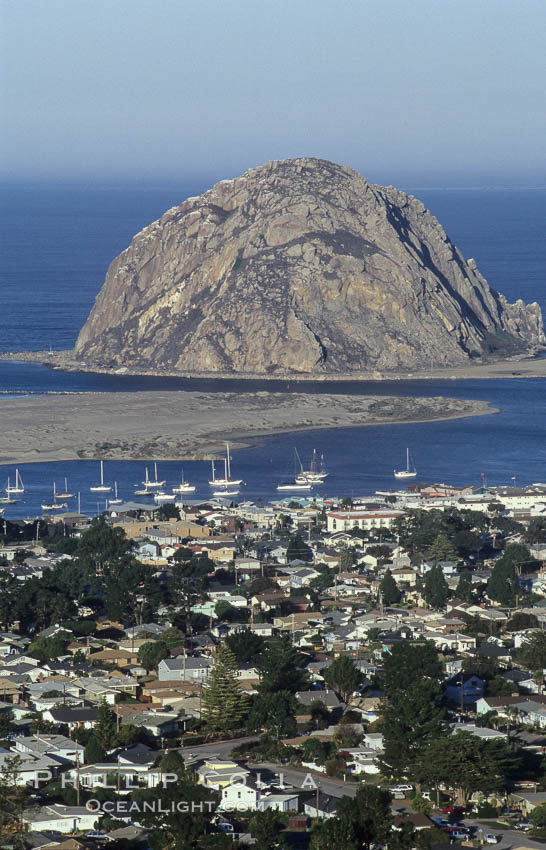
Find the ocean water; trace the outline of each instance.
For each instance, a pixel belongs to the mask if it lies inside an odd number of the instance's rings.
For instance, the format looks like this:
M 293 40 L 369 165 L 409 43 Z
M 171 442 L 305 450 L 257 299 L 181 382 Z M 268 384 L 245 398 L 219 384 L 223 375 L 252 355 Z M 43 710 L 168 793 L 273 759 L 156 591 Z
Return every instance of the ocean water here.
M 410 447 L 421 479 L 479 483 L 482 471 L 490 483 L 546 481 L 546 381 L 536 380 L 474 381 L 417 381 L 374 383 L 343 382 L 330 385 L 319 382 L 250 382 L 63 373 L 37 364 L 0 361 L 0 423 L 2 397 L 19 393 L 196 389 L 209 391 L 274 389 L 278 391 L 345 392 L 415 395 L 441 395 L 488 400 L 502 411 L 497 415 L 445 422 L 304 432 L 267 438 L 248 449 L 232 452 L 238 473 L 248 483 L 238 498 L 276 498 L 276 484 L 285 477 L 295 445 L 303 459 L 309 458 L 313 448 L 325 453 L 330 475 L 320 492 L 337 495 L 369 494 L 379 487 L 395 486 L 392 469 L 403 464 L 406 446 Z M 102 284 L 109 262 L 129 243 L 131 236 L 172 206 L 208 187 L 185 184 L 168 186 L 26 185 L 13 183 L 3 187 L 0 232 L 1 270 L 0 351 L 71 347 Z M 474 257 L 489 283 L 512 300 L 539 301 L 546 316 L 546 241 L 543 236 L 546 213 L 546 189 L 408 189 L 435 214 L 466 257 Z M 88 461 L 58 464 L 30 464 L 20 468 L 27 488 L 22 502 L 5 507 L 4 516 L 26 516 L 40 510 L 41 501 L 50 501 L 54 479 L 59 486 L 67 476 L 71 490 L 81 493 L 81 508 L 92 513 L 105 507 L 88 489 L 97 474 L 97 464 Z M 107 462 L 108 480 L 117 480 L 121 496 L 130 497 L 144 473 L 144 463 Z M 208 464 L 185 463 L 185 475 L 198 486 L 196 498 L 210 494 Z M 160 463 L 169 488 L 180 479 L 180 463 Z M 2 467 L 0 429 L 0 490 L 15 468 Z

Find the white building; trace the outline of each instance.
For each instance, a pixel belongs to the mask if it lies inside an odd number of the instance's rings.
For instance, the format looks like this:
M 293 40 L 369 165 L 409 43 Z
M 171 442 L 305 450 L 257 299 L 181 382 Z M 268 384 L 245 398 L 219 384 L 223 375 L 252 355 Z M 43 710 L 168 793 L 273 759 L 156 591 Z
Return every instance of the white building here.
M 347 531 L 355 527 L 355 526 L 362 530 L 371 530 L 390 529 L 393 525 L 396 519 L 404 515 L 404 512 L 392 509 L 360 510 L 337 510 L 327 512 L 327 532 Z

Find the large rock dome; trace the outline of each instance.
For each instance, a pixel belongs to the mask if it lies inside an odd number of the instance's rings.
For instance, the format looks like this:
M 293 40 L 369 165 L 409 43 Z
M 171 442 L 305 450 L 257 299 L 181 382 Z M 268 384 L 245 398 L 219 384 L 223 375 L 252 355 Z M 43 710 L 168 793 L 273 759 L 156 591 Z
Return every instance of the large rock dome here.
M 431 363 L 440 366 L 465 364 L 472 358 L 492 358 L 533 351 L 546 343 L 539 305 L 510 304 L 490 287 L 472 260 L 465 260 L 432 214 L 417 199 L 391 187 L 372 185 L 352 169 L 319 159 L 303 158 L 267 163 L 235 179 L 222 181 L 199 197 L 189 198 L 136 235 L 128 248 L 112 262 L 106 280 L 76 344 L 76 353 L 89 363 L 201 373 L 206 372 L 267 374 L 413 371 Z

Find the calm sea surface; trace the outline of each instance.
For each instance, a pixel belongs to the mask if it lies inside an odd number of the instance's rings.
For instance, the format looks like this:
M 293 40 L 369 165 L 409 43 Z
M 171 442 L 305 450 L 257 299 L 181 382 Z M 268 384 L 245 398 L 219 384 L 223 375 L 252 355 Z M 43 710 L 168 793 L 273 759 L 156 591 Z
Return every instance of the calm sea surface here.
M 546 381 L 536 380 L 500 381 L 440 381 L 333 384 L 298 382 L 298 388 L 313 392 L 348 392 L 414 395 L 445 395 L 488 400 L 502 411 L 497 415 L 438 423 L 316 431 L 269 438 L 254 447 L 233 454 L 235 472 L 247 482 L 239 497 L 275 499 L 277 482 L 286 475 L 295 445 L 305 461 L 314 447 L 324 453 L 330 474 L 326 484 L 315 492 L 330 495 L 370 494 L 378 487 L 395 486 L 392 469 L 403 464 L 406 445 L 410 447 L 421 479 L 479 483 L 481 471 L 490 483 L 546 481 Z M 103 281 L 110 260 L 126 246 L 135 232 L 189 195 L 201 193 L 207 186 L 165 186 L 4 185 L 0 242 L 2 261 L 0 327 L 0 351 L 71 347 Z M 428 190 L 409 189 L 428 206 L 466 257 L 474 257 L 489 283 L 512 300 L 539 301 L 546 316 L 546 241 L 543 234 L 546 217 L 546 190 Z M 172 378 L 125 377 L 56 372 L 39 365 L 0 361 L 0 393 L 59 391 L 129 391 L 161 389 L 237 390 L 272 389 L 290 392 L 285 382 L 195 381 Z M 22 502 L 5 507 L 4 517 L 32 515 L 51 496 L 54 479 L 59 489 L 67 476 L 70 490 L 81 493 L 81 510 L 96 511 L 105 507 L 88 489 L 98 476 L 98 465 L 94 461 L 52 464 L 29 464 L 21 467 L 26 489 Z M 106 462 L 105 473 L 110 483 L 117 479 L 120 495 L 128 498 L 144 475 L 144 463 Z M 208 464 L 185 463 L 185 476 L 198 486 L 196 498 L 210 494 Z M 159 471 L 170 489 L 180 478 L 179 463 L 161 463 Z M 14 479 L 14 467 L 0 467 L 0 490 L 9 474 Z

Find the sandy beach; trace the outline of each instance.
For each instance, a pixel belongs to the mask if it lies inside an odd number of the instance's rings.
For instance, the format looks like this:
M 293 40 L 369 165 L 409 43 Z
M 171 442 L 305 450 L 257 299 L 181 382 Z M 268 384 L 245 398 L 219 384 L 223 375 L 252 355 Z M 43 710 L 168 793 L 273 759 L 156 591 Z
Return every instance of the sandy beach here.
M 241 447 L 260 436 L 300 430 L 426 421 L 488 414 L 498 412 L 486 402 L 442 398 L 410 398 L 265 392 L 251 393 L 158 392 L 129 393 L 88 393 L 3 399 L 0 405 L 2 428 L 0 463 L 11 463 L 66 460 L 82 458 L 143 459 L 207 459 L 216 456 L 223 448 L 223 441 L 229 439 Z
M 169 376 L 187 378 L 258 380 L 318 381 L 333 382 L 350 380 L 359 381 L 382 381 L 448 379 L 448 380 L 483 379 L 546 378 L 546 356 L 540 357 L 517 356 L 510 359 L 487 362 L 470 362 L 464 366 L 440 368 L 430 367 L 418 372 L 383 372 L 374 371 L 331 374 L 325 373 L 294 373 L 288 372 L 269 374 L 254 373 L 180 372 L 169 370 L 125 367 L 117 368 L 98 363 L 86 363 L 75 357 L 72 350 L 55 351 L 0 352 L 0 360 L 19 361 L 41 363 L 54 369 L 116 375 L 141 375 L 162 377 Z

